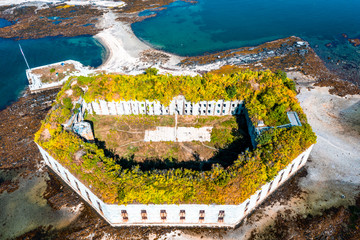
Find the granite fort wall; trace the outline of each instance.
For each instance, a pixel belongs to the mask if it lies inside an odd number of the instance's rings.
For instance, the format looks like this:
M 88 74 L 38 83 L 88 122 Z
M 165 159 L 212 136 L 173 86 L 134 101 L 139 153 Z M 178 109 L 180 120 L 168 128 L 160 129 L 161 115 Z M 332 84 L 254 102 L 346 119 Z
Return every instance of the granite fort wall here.
M 111 226 L 131 226 L 135 225 L 146 226 L 185 226 L 220 227 L 235 227 L 257 206 L 291 176 L 301 168 L 306 162 L 313 146 L 310 147 L 296 158 L 284 169 L 279 172 L 273 181 L 266 184 L 259 190 L 245 201 L 239 205 L 216 205 L 194 204 L 183 204 L 175 205 L 157 204 L 159 205 L 150 204 L 146 205 L 142 204 L 133 204 L 123 205 L 107 204 L 102 201 L 86 186 L 82 183 L 46 151 L 38 145 L 40 151 L 46 164 L 68 185 L 107 221 Z
M 244 108 L 244 102 L 239 100 L 231 101 L 217 100 L 219 101 L 201 101 L 198 103 L 194 103 L 187 101 L 183 98 L 178 97 L 170 102 L 169 106 L 166 106 L 157 101 L 121 101 L 117 102 L 113 101 L 109 102 L 104 100 L 97 100 L 90 103 L 83 102 L 84 108 L 91 114 L 95 113 L 98 115 L 128 115 L 132 114 L 136 115 L 140 114 L 153 115 L 172 115 L 176 112 L 180 115 L 220 115 L 236 115 L 241 114 Z

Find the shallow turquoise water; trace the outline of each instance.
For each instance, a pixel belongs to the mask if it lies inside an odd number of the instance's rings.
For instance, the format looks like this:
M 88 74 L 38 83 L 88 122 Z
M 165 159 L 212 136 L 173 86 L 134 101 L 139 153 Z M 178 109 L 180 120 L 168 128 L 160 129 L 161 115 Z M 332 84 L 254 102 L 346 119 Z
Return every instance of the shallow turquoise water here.
M 133 30 L 138 37 L 152 45 L 163 50 L 181 55 L 197 55 L 207 52 L 211 52 L 245 46 L 253 46 L 264 42 L 294 35 L 304 38 L 314 45 L 324 42 L 336 41 L 343 32 L 353 37 L 360 35 L 360 16 L 358 12 L 360 8 L 360 0 L 304 0 L 300 1 L 286 0 L 275 0 L 271 1 L 265 0 L 199 0 L 198 4 L 192 4 L 181 2 L 170 4 L 167 10 L 159 12 L 158 16 L 132 25 Z
M 354 47 L 342 36 L 343 32 L 351 38 L 360 38 L 360 0 L 303 0 L 299 1 L 289 0 L 200 0 L 196 5 L 179 1 L 169 5 L 166 10 L 159 12 L 157 16 L 132 25 L 133 31 L 140 39 L 156 48 L 183 56 L 201 55 L 208 52 L 213 52 L 247 46 L 255 46 L 265 42 L 294 35 L 300 37 L 309 42 L 318 55 L 324 60 L 327 67 L 335 72 L 342 78 L 350 81 L 360 86 L 360 47 Z M 141 14 L 146 15 L 156 12 L 147 10 Z M 331 42 L 330 48 L 325 46 Z
M 20 43 L 29 63 L 30 67 L 34 67 L 70 59 L 79 61 L 85 65 L 96 67 L 102 64 L 102 60 L 105 54 L 105 50 L 94 38 L 87 36 L 80 36 L 82 37 L 66 38 L 47 38 L 32 40 L 25 40 L 17 41 L 9 39 L 0 39 L 0 109 L 2 109 L 16 100 L 21 93 L 26 87 L 28 83 L 25 75 L 26 65 L 19 49 L 18 43 Z M 0 22 L 0 28 L 10 24 L 6 21 L 2 20 Z

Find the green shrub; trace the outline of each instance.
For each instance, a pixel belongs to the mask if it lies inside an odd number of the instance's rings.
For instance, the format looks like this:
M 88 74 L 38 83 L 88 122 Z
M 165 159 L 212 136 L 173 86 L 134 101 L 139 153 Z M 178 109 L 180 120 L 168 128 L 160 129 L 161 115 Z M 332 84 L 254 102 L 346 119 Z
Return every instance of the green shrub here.
M 83 91 L 79 86 L 75 86 L 74 88 L 73 86 L 73 94 L 76 98 L 77 97 L 83 96 L 84 92 Z
M 65 108 L 71 110 L 73 107 L 72 101 L 70 97 L 64 97 L 62 101 Z
M 217 148 L 224 148 L 229 144 L 234 141 L 234 136 L 232 135 L 232 131 L 231 129 L 221 128 L 213 128 L 211 134 L 211 143 Z
M 229 86 L 224 89 L 226 89 L 226 93 L 227 93 L 229 99 L 233 99 L 235 96 L 237 91 L 236 90 L 236 86 L 232 85 L 234 86 Z
M 149 67 L 151 68 L 147 68 L 145 71 L 145 74 L 152 75 L 157 75 L 159 70 L 157 68 Z

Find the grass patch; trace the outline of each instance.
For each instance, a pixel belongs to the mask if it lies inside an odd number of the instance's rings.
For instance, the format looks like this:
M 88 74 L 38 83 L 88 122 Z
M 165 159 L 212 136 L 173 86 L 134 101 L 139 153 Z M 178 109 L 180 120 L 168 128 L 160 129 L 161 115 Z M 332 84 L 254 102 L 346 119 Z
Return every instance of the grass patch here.
M 152 159 L 156 159 L 160 161 L 170 160 L 175 161 L 195 161 L 199 160 L 206 161 L 212 158 L 218 154 L 217 150 L 212 148 L 226 148 L 236 141 L 244 138 L 239 132 L 246 133 L 246 124 L 239 127 L 243 130 L 239 131 L 238 119 L 233 116 L 178 116 L 178 127 L 202 127 L 209 126 L 213 127 L 211 135 L 211 141 L 206 143 L 205 146 L 199 142 L 195 141 L 183 143 L 169 142 L 143 142 L 144 136 L 146 130 L 154 130 L 159 126 L 175 127 L 175 116 L 135 115 L 111 116 L 88 115 L 87 120 L 93 123 L 96 137 L 99 142 L 120 158 L 130 159 L 130 156 L 134 162 L 143 162 Z M 236 152 L 243 150 L 251 144 L 244 140 Z M 221 163 L 221 158 L 216 161 Z

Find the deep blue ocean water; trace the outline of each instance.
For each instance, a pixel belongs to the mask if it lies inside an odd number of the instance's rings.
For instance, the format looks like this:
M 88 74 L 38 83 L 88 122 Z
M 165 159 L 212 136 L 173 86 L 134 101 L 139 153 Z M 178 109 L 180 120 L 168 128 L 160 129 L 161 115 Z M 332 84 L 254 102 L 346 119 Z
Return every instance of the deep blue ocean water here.
M 193 4 L 182 2 L 176 2 L 169 5 L 166 10 L 159 12 L 156 17 L 132 24 L 132 28 L 136 35 L 145 42 L 159 49 L 184 56 L 200 55 L 205 53 L 247 46 L 254 46 L 269 41 L 294 35 L 307 40 L 319 55 L 324 59 L 332 58 L 329 62 L 347 61 L 360 65 L 360 49 L 350 45 L 341 33 L 346 33 L 350 38 L 360 37 L 360 0 L 271 0 L 199 0 L 197 4 Z M 331 48 L 326 47 L 326 43 L 333 43 Z M 152 11 L 145 11 L 144 15 Z
M 80 61 L 82 64 L 95 67 L 101 65 L 105 54 L 105 50 L 94 38 L 87 36 L 79 36 L 81 37 L 67 38 L 55 38 L 51 37 L 33 40 L 25 40 L 17 41 L 9 39 L 0 39 L 0 109 L 2 109 L 18 98 L 21 93 L 26 87 L 28 83 L 25 73 L 26 65 L 19 49 L 18 43 L 20 43 L 29 63 L 30 67 L 34 67 L 66 60 L 70 59 Z M 10 24 L 10 23 L 0 19 L 0 28 Z

